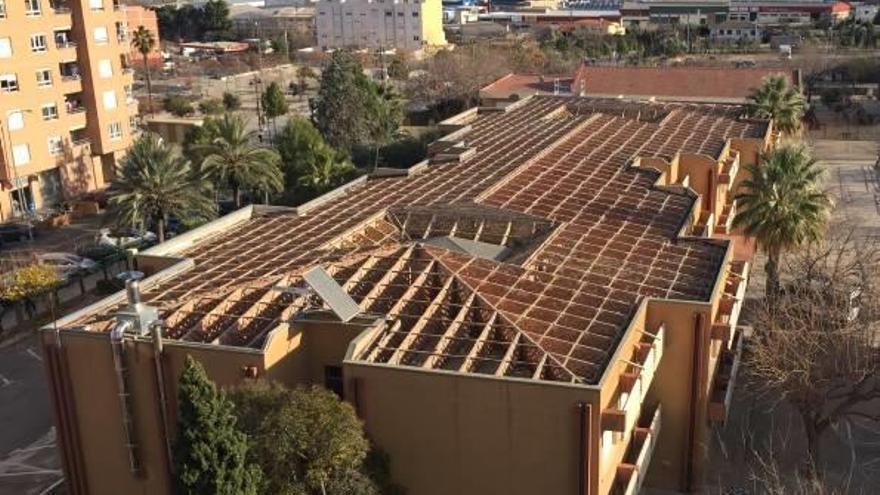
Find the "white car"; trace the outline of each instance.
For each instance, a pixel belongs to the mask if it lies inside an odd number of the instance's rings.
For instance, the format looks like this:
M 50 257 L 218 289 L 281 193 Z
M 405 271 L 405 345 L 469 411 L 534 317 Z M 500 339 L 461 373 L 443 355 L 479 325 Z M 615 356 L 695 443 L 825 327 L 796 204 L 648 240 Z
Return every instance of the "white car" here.
M 94 269 L 98 264 L 93 260 L 69 253 L 57 252 L 59 253 L 44 253 L 37 255 L 38 263 L 54 267 L 61 277 L 65 278 L 80 271 L 85 271 Z
M 110 229 L 104 228 L 99 231 L 98 244 L 102 246 L 127 248 L 140 246 L 144 244 L 152 243 L 156 242 L 157 238 L 156 234 L 148 231 L 136 233 L 133 232 L 130 236 L 112 236 Z

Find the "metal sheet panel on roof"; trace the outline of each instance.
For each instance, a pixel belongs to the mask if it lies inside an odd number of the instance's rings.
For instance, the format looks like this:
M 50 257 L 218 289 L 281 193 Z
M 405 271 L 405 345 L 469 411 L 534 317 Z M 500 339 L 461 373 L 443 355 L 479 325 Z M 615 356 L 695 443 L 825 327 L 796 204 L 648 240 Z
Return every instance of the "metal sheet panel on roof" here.
M 304 280 L 343 322 L 348 322 L 360 313 L 361 310 L 357 303 L 344 290 L 322 267 L 317 266 L 307 271 L 303 276 Z

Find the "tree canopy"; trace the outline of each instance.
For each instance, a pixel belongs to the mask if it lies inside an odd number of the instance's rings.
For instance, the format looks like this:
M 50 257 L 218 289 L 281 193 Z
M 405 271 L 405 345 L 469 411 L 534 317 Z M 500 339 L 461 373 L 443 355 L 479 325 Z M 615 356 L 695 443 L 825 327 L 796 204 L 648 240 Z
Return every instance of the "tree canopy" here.
M 354 175 L 354 166 L 341 154 L 328 145 L 315 127 L 303 117 L 293 117 L 289 121 L 276 138 L 276 145 L 279 152 L 289 195 L 288 201 L 298 202 L 324 192 L 343 183 Z
M 754 118 L 771 120 L 775 128 L 785 133 L 793 133 L 801 129 L 801 121 L 804 114 L 806 105 L 803 96 L 797 88 L 791 86 L 783 76 L 771 76 L 764 80 L 763 84 L 752 93 L 749 97 L 748 114 Z
M 258 466 L 248 463 L 248 437 L 236 427 L 235 405 L 210 380 L 200 364 L 188 356 L 184 370 L 179 381 L 177 434 L 174 446 L 174 481 L 176 493 L 183 495 L 257 495 L 262 477 Z
M 232 38 L 232 22 L 229 16 L 229 6 L 222 0 L 209 0 L 198 7 L 187 3 L 178 8 L 173 5 L 166 5 L 156 9 L 159 29 L 161 38 L 166 39 L 208 41 L 228 40 Z
M 265 474 L 265 494 L 317 494 L 321 493 L 370 494 L 379 493 L 372 482 L 359 472 L 369 450 L 369 444 L 364 435 L 361 423 L 350 405 L 342 401 L 333 393 L 320 387 L 286 389 L 280 386 L 260 382 L 234 391 L 231 398 L 236 402 L 241 426 L 251 437 L 251 458 L 262 467 Z M 331 490 L 332 486 L 346 489 L 342 491 Z
M 778 267 L 782 252 L 819 238 L 825 225 L 832 203 L 830 197 L 821 189 L 823 172 L 804 148 L 799 146 L 778 147 L 764 155 L 758 164 L 748 166 L 749 177 L 740 184 L 740 192 L 736 195 L 737 212 L 733 222 L 734 227 L 741 228 L 747 236 L 755 238 L 759 246 L 768 254 L 766 292 L 769 297 L 777 291 L 779 283 Z
M 380 92 L 379 87 L 366 76 L 360 63 L 350 52 L 340 50 L 332 53 L 323 67 L 318 94 L 312 102 L 312 117 L 315 125 L 330 145 L 338 149 L 350 152 L 355 145 L 373 143 L 378 129 L 396 129 L 400 124 L 400 112 L 389 111 L 387 107 L 388 101 Z
M 272 149 L 254 144 L 255 131 L 248 131 L 246 120 L 239 115 L 227 113 L 221 117 L 207 119 L 203 125 L 205 129 L 201 136 L 195 136 L 203 143 L 191 147 L 191 151 L 203 157 L 200 169 L 220 187 L 228 187 L 232 190 L 236 208 L 241 206 L 241 189 L 258 190 L 262 192 L 280 192 L 284 185 L 283 176 L 279 167 L 278 154 Z
M 159 241 L 164 242 L 166 221 L 171 214 L 181 217 L 204 219 L 212 218 L 216 213 L 213 202 L 209 199 L 207 182 L 192 170 L 190 163 L 165 144 L 154 134 L 145 134 L 136 140 L 125 157 L 121 160 L 117 177 L 112 181 L 108 191 L 110 211 L 120 224 L 138 226 L 147 223 L 156 226 Z

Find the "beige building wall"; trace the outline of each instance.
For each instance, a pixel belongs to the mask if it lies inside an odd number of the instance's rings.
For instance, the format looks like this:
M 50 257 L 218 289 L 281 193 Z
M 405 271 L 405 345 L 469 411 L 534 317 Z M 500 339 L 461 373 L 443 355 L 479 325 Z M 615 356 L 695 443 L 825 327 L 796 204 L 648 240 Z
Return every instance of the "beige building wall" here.
M 124 26 L 123 8 L 107 0 L 71 0 L 66 2 L 43 0 L 16 1 L 0 0 L 0 139 L 0 180 L 0 219 L 11 218 L 13 201 L 38 208 L 47 207 L 86 191 L 102 187 L 112 174 L 114 161 L 131 143 L 130 117 L 136 113 L 136 107 L 126 95 L 132 81 L 131 72 L 123 70 L 121 54 L 129 52 L 126 37 L 117 38 L 117 22 Z
M 417 51 L 430 46 L 446 45 L 446 41 L 442 26 L 442 5 L 440 0 L 320 0 L 317 5 L 316 21 L 317 45 L 324 50 L 342 48 L 396 49 L 408 51 Z

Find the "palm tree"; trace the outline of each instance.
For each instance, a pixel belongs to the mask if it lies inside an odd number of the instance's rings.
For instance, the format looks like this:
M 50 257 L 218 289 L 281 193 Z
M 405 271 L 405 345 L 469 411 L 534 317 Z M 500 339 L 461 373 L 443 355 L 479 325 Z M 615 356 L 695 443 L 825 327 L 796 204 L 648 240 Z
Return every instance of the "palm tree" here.
M 190 162 L 183 158 L 153 134 L 145 134 L 135 142 L 120 163 L 119 173 L 108 189 L 109 202 L 111 211 L 119 223 L 136 226 L 148 221 L 156 225 L 159 243 L 165 240 L 165 225 L 169 215 L 188 216 L 207 219 L 215 216 L 216 208 L 207 193 L 208 182 L 193 172 Z
M 757 89 L 748 97 L 749 101 L 748 113 L 751 117 L 760 119 L 771 120 L 776 128 L 785 133 L 793 133 L 799 130 L 801 125 L 801 120 L 805 110 L 805 101 L 800 91 L 789 85 L 786 79 L 782 76 L 772 76 L 765 79 L 761 87 Z
M 318 154 L 308 164 L 308 169 L 298 179 L 298 185 L 305 188 L 320 194 L 334 187 L 350 175 L 354 170 L 352 163 L 347 160 L 340 160 L 331 153 Z
M 737 212 L 732 225 L 742 228 L 745 235 L 755 238 L 760 248 L 769 256 L 765 268 L 767 276 L 765 292 L 768 299 L 772 299 L 779 289 L 779 264 L 782 252 L 816 239 L 820 236 L 832 204 L 831 198 L 821 188 L 823 172 L 805 149 L 801 146 L 788 146 L 775 149 L 762 157 L 761 163 L 745 167 L 750 175 L 740 185 L 742 191 L 736 196 Z
M 144 68 L 145 79 L 148 95 L 148 101 L 149 111 L 152 116 L 153 110 L 150 71 L 148 61 L 148 55 L 154 48 L 156 44 L 156 38 L 150 30 L 141 25 L 133 33 L 131 44 L 141 55 Z
M 227 113 L 223 117 L 213 120 L 207 125 L 208 143 L 197 147 L 205 154 L 200 169 L 218 185 L 228 185 L 232 190 L 236 208 L 241 206 L 241 189 L 258 189 L 265 192 L 280 192 L 284 185 L 283 177 L 279 164 L 280 158 L 275 150 L 252 144 L 257 132 L 247 130 L 247 121 L 238 115 Z

